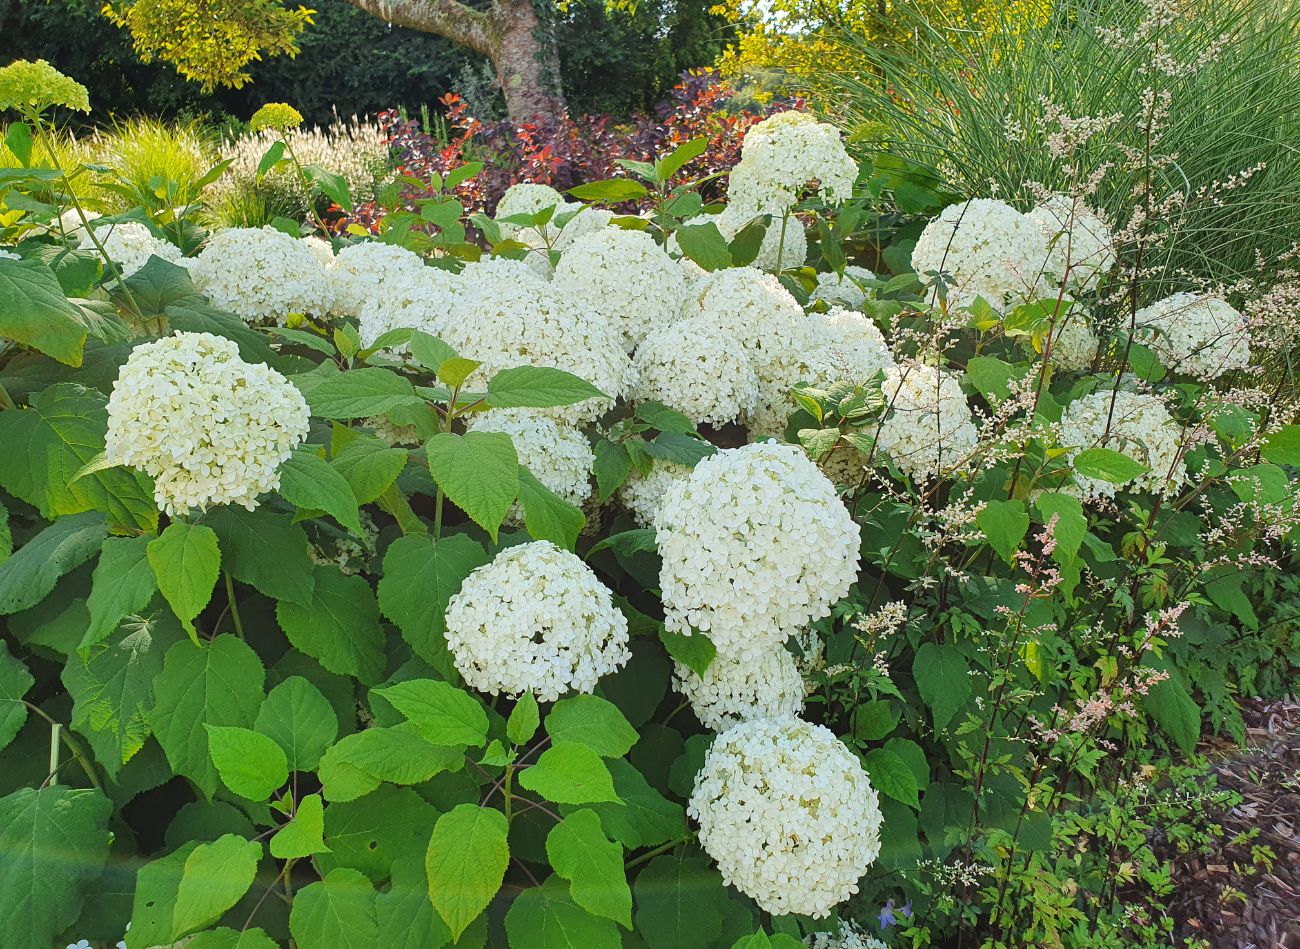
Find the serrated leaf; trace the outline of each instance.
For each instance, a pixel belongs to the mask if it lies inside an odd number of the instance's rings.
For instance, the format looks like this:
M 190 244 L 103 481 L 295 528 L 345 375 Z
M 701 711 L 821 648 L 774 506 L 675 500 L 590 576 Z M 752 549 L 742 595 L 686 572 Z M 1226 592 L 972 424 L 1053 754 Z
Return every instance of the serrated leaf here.
M 1029 524 L 1029 517 L 1022 500 L 993 500 L 987 502 L 975 517 L 976 525 L 982 530 L 995 552 L 1004 560 L 1010 562 L 1026 536 Z
M 378 936 L 378 927 L 375 912 L 375 891 L 370 881 L 358 871 L 348 868 L 336 868 L 327 873 L 323 880 L 307 885 L 295 895 L 289 921 L 290 933 L 300 947 L 328 947 L 332 949 L 376 949 Z
M 1267 435 L 1260 450 L 1261 458 L 1277 465 L 1300 466 L 1300 425 L 1287 425 Z
M 951 644 L 940 645 L 932 642 L 925 642 L 919 647 L 913 661 L 912 669 L 921 697 L 931 709 L 936 732 L 942 733 L 954 714 L 969 698 L 972 691 L 968 663 L 957 647 Z
M 410 381 L 389 369 L 378 367 L 364 367 L 333 375 L 311 386 L 307 394 L 307 400 L 314 417 L 330 419 L 350 419 L 377 416 L 399 406 L 417 404 L 421 401 Z
M 332 464 L 348 482 L 359 504 L 371 503 L 380 497 L 388 487 L 394 483 L 405 467 L 408 459 L 407 453 L 403 448 L 390 447 L 378 439 L 357 437 L 335 455 Z
M 612 442 L 607 439 L 601 439 L 596 445 L 594 451 L 595 459 L 593 467 L 598 489 L 598 500 L 603 504 L 627 481 L 632 469 L 632 462 L 627 450 L 621 443 Z
M 619 949 L 623 943 L 618 930 L 613 922 L 593 915 L 576 903 L 565 890 L 565 884 L 553 875 L 540 886 L 526 889 L 514 900 L 506 914 L 505 927 L 511 946 L 533 949 Z
M 448 344 L 440 339 L 422 331 L 415 331 L 412 335 L 409 345 L 412 357 L 425 368 L 435 372 L 446 361 L 457 355 L 454 349 Z
M 1042 492 L 1034 503 L 1046 525 L 1054 515 L 1057 519 L 1053 535 L 1056 542 L 1053 557 L 1063 566 L 1067 566 L 1075 561 L 1087 530 L 1087 519 L 1079 499 L 1075 496 L 1057 492 Z
M 314 586 L 314 569 L 309 553 L 309 541 L 302 527 L 293 523 L 291 516 L 262 508 L 250 512 L 236 506 L 225 506 L 208 513 L 203 522 L 217 534 L 222 556 L 222 567 L 235 580 L 248 584 L 261 593 L 273 599 L 305 604 L 310 602 Z
M 35 681 L 27 667 L 10 653 L 8 645 L 4 640 L 0 640 L 0 751 L 13 741 L 27 719 L 27 709 L 23 702 L 24 697 Z
M 223 783 L 235 794 L 253 801 L 264 801 L 287 782 L 288 775 L 287 759 L 284 752 L 274 740 L 251 729 L 237 726 L 219 726 L 207 724 L 209 751 Z
M 338 786 L 334 778 L 341 766 L 353 768 L 380 781 L 406 785 L 427 781 L 436 774 L 463 766 L 463 747 L 450 748 L 432 744 L 411 725 L 405 724 L 390 728 L 368 728 L 347 736 L 326 752 L 322 760 L 321 775 L 326 797 L 339 801 Z M 352 776 L 345 774 L 346 780 L 350 781 Z
M 606 837 L 599 816 L 589 808 L 572 812 L 550 830 L 546 842 L 547 857 L 557 874 L 569 882 L 569 893 L 576 904 L 591 913 L 620 923 L 631 930 L 632 897 L 623 870 L 623 848 Z
M 422 856 L 417 858 L 408 855 L 392 863 L 392 884 L 387 892 L 380 893 L 375 904 L 379 926 L 379 945 L 387 949 L 440 949 L 451 941 L 451 934 L 429 900 L 429 888 Z M 465 936 L 466 944 L 473 945 L 472 938 Z
M 375 691 L 417 727 L 426 740 L 443 747 L 480 746 L 485 744 L 488 725 L 488 719 L 482 705 L 476 698 L 448 683 L 432 679 L 412 679 Z
M 595 695 L 577 695 L 557 701 L 546 718 L 546 732 L 556 742 L 575 742 L 585 745 L 604 758 L 620 758 L 626 755 L 638 739 L 638 734 L 616 705 Z
M 601 757 L 586 745 L 570 741 L 554 742 L 537 760 L 536 764 L 521 770 L 518 777 L 519 785 L 557 804 L 578 804 L 613 801 L 618 801 L 609 771 Z
M 452 534 L 436 540 L 426 535 L 410 535 L 394 540 L 385 553 L 382 576 L 378 585 L 378 605 L 384 616 L 396 624 L 417 656 L 436 666 L 445 652 L 445 613 L 450 598 L 458 592 L 464 579 L 475 569 L 489 560 L 481 544 L 462 534 Z M 420 596 L 411 596 L 412 590 L 420 590 Z
M 684 226 L 678 229 L 675 235 L 684 256 L 709 273 L 732 266 L 732 257 L 728 243 L 714 222 L 709 221 L 703 224 Z
M 128 538 L 107 538 L 102 545 L 100 558 L 94 570 L 92 590 L 87 602 L 90 615 L 90 624 L 78 648 L 83 651 L 106 638 L 113 632 L 124 617 L 137 613 L 145 608 L 159 589 L 147 555 L 147 548 L 152 539 L 148 535 Z
M 69 366 L 78 367 L 82 364 L 83 352 L 87 331 L 74 306 L 68 301 L 56 275 L 44 262 L 34 259 L 13 260 L 0 258 L 0 336 L 36 350 Z
M 716 647 L 706 635 L 696 629 L 690 636 L 661 628 L 659 632 L 660 638 L 669 654 L 673 659 L 687 666 L 699 676 L 704 676 L 717 655 Z
M 107 827 L 113 804 L 99 791 L 50 785 L 39 789 L 23 788 L 0 799 L 0 920 L 4 920 L 4 941 L 13 947 L 42 947 L 55 945 L 55 937 L 79 918 L 87 886 L 108 857 L 110 837 Z
M 652 440 L 644 443 L 645 450 L 652 458 L 691 467 L 717 451 L 715 446 L 701 438 L 694 437 L 673 431 L 662 431 Z
M 607 761 L 619 803 L 596 803 L 587 806 L 598 814 L 607 833 L 630 850 L 655 846 L 674 840 L 684 840 L 688 835 L 685 813 L 682 808 L 651 787 L 642 773 L 626 760 L 615 759 Z
M 418 859 L 423 864 L 432 829 L 439 816 L 439 812 L 412 789 L 385 785 L 354 801 L 330 804 L 325 811 L 325 840 L 331 852 L 316 856 L 315 862 L 321 873 L 327 873 L 335 867 L 346 866 L 364 873 L 378 886 L 387 880 L 395 863 L 406 858 Z M 427 900 L 427 885 L 423 890 Z
M 92 512 L 59 518 L 26 543 L 0 565 L 0 615 L 16 613 L 36 605 L 52 591 L 60 578 L 86 561 L 100 548 L 107 532 L 101 514 Z
M 210 843 L 200 844 L 186 858 L 173 912 L 173 932 L 178 935 L 192 932 L 217 919 L 246 893 L 253 882 L 262 850 L 260 844 L 229 833 Z
M 302 676 L 291 676 L 273 688 L 263 702 L 255 720 L 255 730 L 275 741 L 285 753 L 287 766 L 292 771 L 309 771 L 315 769 L 324 751 L 336 740 L 338 732 L 337 716 L 329 702 L 316 686 Z
M 644 186 L 628 179 L 607 179 L 586 183 L 570 189 L 568 193 L 582 201 L 589 201 L 615 203 L 638 200 L 646 196 L 648 192 Z
M 314 588 L 310 603 L 302 605 L 283 600 L 277 602 L 276 617 L 280 627 L 294 647 L 319 661 L 323 667 L 334 674 L 355 676 L 364 683 L 374 683 L 382 676 L 385 664 L 383 633 L 379 623 L 379 613 L 373 592 L 364 577 L 344 574 L 337 567 L 322 565 L 316 567 Z
M 148 544 L 146 552 L 160 591 L 188 633 L 198 642 L 192 622 L 208 604 L 220 572 L 221 554 L 216 533 L 208 526 L 176 521 Z
M 723 921 L 721 908 L 726 902 L 726 892 L 719 874 L 700 858 L 681 859 L 666 855 L 655 858 L 638 875 L 633 887 L 636 899 L 636 926 L 651 949 L 709 949 L 722 932 Z
M 345 477 L 317 454 L 317 450 L 310 446 L 298 447 L 290 458 L 281 465 L 279 494 L 287 501 L 302 509 L 313 511 L 324 511 L 355 534 L 361 533 L 356 496 Z
M 208 737 L 204 724 L 250 727 L 263 697 L 264 670 L 260 658 L 241 640 L 227 633 L 200 647 L 183 640 L 172 645 L 165 656 L 163 671 L 154 684 L 155 706 L 148 716 L 148 722 L 174 771 L 191 779 L 209 800 L 217 787 L 218 774 L 209 754 Z
M 1126 484 L 1150 470 L 1147 466 L 1119 452 L 1106 448 L 1092 448 L 1079 452 L 1073 459 L 1073 467 L 1080 475 L 1114 484 Z
M 529 741 L 535 733 L 540 723 L 540 714 L 537 701 L 531 692 L 524 692 L 519 698 L 507 721 L 506 731 L 510 741 L 517 745 L 521 745 Z
M 186 940 L 186 949 L 279 949 L 279 944 L 273 940 L 260 928 L 237 930 L 225 927 L 212 930 L 207 930 Z
M 518 457 L 510 435 L 496 432 L 473 431 L 463 435 L 442 433 L 429 440 L 426 446 L 430 474 L 449 499 L 496 540 L 498 530 L 518 494 Z
M 907 761 L 895 751 L 887 748 L 877 748 L 869 751 L 864 757 L 864 764 L 872 784 L 881 794 L 903 803 L 915 809 L 919 809 L 919 786 L 915 775 Z
M 426 855 L 426 867 L 430 901 L 451 932 L 453 940 L 458 939 L 470 923 L 481 914 L 500 888 L 509 859 L 506 818 L 498 810 L 462 803 L 439 818 L 434 827 Z
M 302 858 L 329 851 L 323 842 L 324 824 L 323 798 L 318 794 L 309 794 L 298 801 L 292 820 L 281 828 L 270 840 L 269 849 L 272 856 L 278 859 Z
M 537 479 L 526 467 L 521 465 L 518 474 L 519 481 L 518 498 L 523 509 L 525 526 L 532 539 L 550 541 L 562 549 L 573 551 L 586 521 L 582 511 L 562 498 Z

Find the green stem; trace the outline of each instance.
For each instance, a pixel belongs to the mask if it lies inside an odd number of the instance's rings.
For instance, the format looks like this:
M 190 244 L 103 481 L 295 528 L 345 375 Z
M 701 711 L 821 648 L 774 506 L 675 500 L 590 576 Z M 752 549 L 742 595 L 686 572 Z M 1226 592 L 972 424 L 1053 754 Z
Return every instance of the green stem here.
M 245 636 L 241 618 L 237 604 L 232 577 L 228 571 L 223 571 L 224 578 L 229 607 L 236 632 L 240 639 L 244 639 Z
M 23 701 L 23 705 L 31 712 L 37 715 L 51 725 L 58 727 L 58 736 L 81 766 L 93 786 L 97 789 L 103 791 L 103 786 L 88 761 L 79 744 L 74 740 L 66 729 L 62 728 L 61 724 L 54 719 L 37 706 L 29 702 Z M 54 751 L 52 750 L 52 760 L 54 760 Z
M 308 210 L 321 233 L 328 240 L 329 231 L 320 215 L 316 211 L 313 199 L 314 185 L 306 174 L 302 165 L 294 153 L 286 135 L 282 140 L 285 145 L 285 149 L 291 160 L 299 177 L 307 191 L 307 200 Z
M 503 788 L 504 808 L 504 814 L 508 824 L 510 823 L 512 816 L 512 787 L 514 771 L 513 765 L 507 764 Z
M 625 870 L 631 869 L 658 856 L 671 850 L 680 844 L 687 842 L 687 837 L 670 841 L 655 848 L 637 857 L 625 862 Z

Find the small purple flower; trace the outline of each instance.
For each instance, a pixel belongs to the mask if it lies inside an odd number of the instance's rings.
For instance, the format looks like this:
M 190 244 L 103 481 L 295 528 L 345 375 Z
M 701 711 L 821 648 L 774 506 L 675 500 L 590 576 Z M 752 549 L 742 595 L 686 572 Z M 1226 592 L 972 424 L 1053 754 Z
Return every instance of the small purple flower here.
M 913 914 L 910 899 L 899 910 L 904 917 L 909 920 L 911 919 Z
M 883 907 L 878 916 L 880 927 L 882 931 L 886 930 L 892 925 L 896 924 L 896 917 L 894 911 L 894 902 L 891 898 Z

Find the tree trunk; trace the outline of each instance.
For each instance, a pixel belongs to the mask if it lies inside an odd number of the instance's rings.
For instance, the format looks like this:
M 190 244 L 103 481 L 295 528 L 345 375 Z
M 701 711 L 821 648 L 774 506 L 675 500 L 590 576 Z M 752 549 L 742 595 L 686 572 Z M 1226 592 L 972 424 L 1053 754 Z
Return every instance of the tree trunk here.
M 531 0 L 494 0 L 489 10 L 478 10 L 456 0 L 347 0 L 353 5 L 392 24 L 442 36 L 485 56 L 493 63 L 505 100 L 509 118 L 517 123 L 533 119 L 552 120 L 564 115 L 565 104 L 559 88 L 559 59 L 554 40 L 543 28 Z

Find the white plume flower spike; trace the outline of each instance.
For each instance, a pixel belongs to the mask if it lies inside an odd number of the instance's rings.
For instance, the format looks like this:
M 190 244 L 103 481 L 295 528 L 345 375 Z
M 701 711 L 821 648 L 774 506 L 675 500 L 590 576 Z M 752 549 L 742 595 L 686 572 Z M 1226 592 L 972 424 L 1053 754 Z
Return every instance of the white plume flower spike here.
M 660 580 L 667 629 L 688 635 L 696 629 L 709 635 L 720 652 L 728 652 L 742 659 L 781 645 L 790 634 L 829 613 L 832 604 L 843 598 L 856 578 L 859 559 L 859 531 L 831 484 L 799 447 L 768 442 L 720 451 L 698 463 L 688 478 L 668 488 L 655 519 L 657 545 L 662 558 Z
M 552 701 L 569 692 L 591 693 L 599 679 L 621 668 L 629 659 L 627 620 L 613 602 L 609 591 L 579 557 L 544 540 L 504 548 L 491 563 L 473 571 L 450 601 L 446 612 L 447 640 L 456 668 L 470 687 L 491 694 L 517 695 L 530 691 L 541 701 Z
M 206 333 L 181 333 L 135 347 L 119 374 L 109 399 L 105 455 L 110 462 L 139 469 L 154 477 L 155 501 L 169 515 L 229 502 L 255 509 L 258 495 L 279 488 L 279 466 L 306 437 L 310 412 L 300 392 L 278 372 L 260 363 L 244 363 L 233 341 Z
M 698 822 L 700 844 L 716 863 L 724 879 L 773 915 L 796 914 L 819 918 L 856 893 L 858 881 L 879 855 L 882 818 L 877 795 L 859 761 L 828 729 L 793 718 L 772 718 L 738 724 L 721 734 L 710 747 L 689 802 L 688 814 Z

